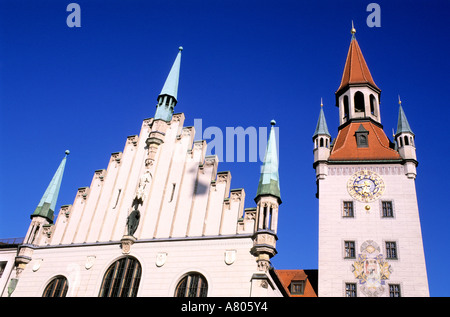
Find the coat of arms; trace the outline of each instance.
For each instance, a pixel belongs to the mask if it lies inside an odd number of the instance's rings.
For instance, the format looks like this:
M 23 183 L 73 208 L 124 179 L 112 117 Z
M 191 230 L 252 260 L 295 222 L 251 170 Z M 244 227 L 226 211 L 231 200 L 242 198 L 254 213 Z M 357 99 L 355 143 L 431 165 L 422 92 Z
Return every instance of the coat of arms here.
M 388 262 L 386 262 L 383 256 L 380 252 L 379 246 L 373 240 L 369 240 L 364 242 L 361 248 L 361 254 L 359 254 L 357 259 L 352 266 L 352 271 L 354 274 L 355 278 L 359 280 L 360 288 L 363 293 L 367 296 L 379 296 L 385 291 L 385 280 L 389 279 L 392 269 Z

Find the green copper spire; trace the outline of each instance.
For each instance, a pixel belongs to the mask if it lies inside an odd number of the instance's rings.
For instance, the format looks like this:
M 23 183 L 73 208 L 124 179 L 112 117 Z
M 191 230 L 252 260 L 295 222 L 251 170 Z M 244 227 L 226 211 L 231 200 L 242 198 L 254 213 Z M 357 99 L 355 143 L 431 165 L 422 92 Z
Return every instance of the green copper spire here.
M 177 102 L 177 97 L 179 80 L 181 60 L 181 52 L 183 48 L 179 46 L 179 51 L 171 69 L 163 87 L 159 96 L 158 97 L 158 103 L 157 108 L 154 119 L 161 119 L 169 122 L 172 118 L 173 110 Z
M 321 100 L 321 107 L 318 120 L 317 122 L 316 129 L 314 133 L 313 138 L 318 135 L 326 135 L 331 137 L 331 136 L 328 129 L 324 113 L 323 108 L 323 104 Z
M 272 127 L 271 128 L 265 156 L 260 177 L 258 188 L 256 196 L 265 195 L 271 195 L 280 198 L 279 176 L 278 171 L 278 157 L 276 139 L 274 126 L 276 122 L 273 119 L 271 122 Z
M 38 216 L 46 218 L 52 223 L 57 200 L 61 184 L 65 166 L 67 156 L 70 152 L 65 150 L 65 156 L 62 160 L 58 168 L 46 190 L 33 214 L 32 213 L 31 218 Z
M 397 130 L 396 135 L 406 132 L 410 133 L 414 135 L 414 134 L 411 129 L 405 114 L 403 109 L 401 105 L 401 101 L 399 96 L 399 112 L 398 119 Z

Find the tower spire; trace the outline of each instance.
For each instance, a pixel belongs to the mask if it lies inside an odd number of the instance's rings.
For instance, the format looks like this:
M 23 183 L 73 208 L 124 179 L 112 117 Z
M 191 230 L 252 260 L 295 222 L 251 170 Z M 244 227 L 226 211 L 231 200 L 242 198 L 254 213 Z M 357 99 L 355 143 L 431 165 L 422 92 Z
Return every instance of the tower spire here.
M 355 36 L 356 30 L 353 25 L 353 20 L 352 23 L 352 27 L 351 31 L 352 37 L 342 77 L 341 83 L 336 93 L 338 94 L 339 92 L 350 85 L 355 84 L 366 84 L 373 87 L 378 91 L 381 91 L 375 83 L 372 77 L 368 67 L 358 43 Z
M 313 135 L 313 138 L 317 136 L 318 135 L 326 135 L 331 137 L 331 136 L 328 129 L 324 113 L 323 109 L 323 105 L 322 98 L 321 99 L 321 104 L 319 116 L 316 127 L 316 129 Z
M 51 223 L 53 222 L 53 218 L 59 193 L 64 171 L 67 157 L 70 152 L 66 149 L 65 155 L 46 190 L 33 214 L 30 216 L 31 218 L 39 216 L 47 219 Z
M 411 133 L 413 136 L 414 134 L 411 129 L 408 121 L 406 117 L 405 113 L 401 104 L 402 103 L 399 95 L 399 111 L 397 128 L 396 135 L 398 135 L 402 133 Z
M 271 195 L 276 197 L 280 199 L 279 175 L 278 172 L 278 164 L 277 147 L 274 127 L 276 123 L 275 120 L 271 120 L 271 128 L 265 156 L 260 177 L 257 193 L 256 197 L 263 195 Z
M 168 76 L 160 93 L 157 100 L 158 100 L 157 108 L 154 119 L 161 119 L 165 121 L 169 121 L 171 120 L 174 108 L 177 102 L 178 86 L 179 82 L 181 59 L 181 53 L 184 48 L 180 46 L 179 51 L 173 64 Z

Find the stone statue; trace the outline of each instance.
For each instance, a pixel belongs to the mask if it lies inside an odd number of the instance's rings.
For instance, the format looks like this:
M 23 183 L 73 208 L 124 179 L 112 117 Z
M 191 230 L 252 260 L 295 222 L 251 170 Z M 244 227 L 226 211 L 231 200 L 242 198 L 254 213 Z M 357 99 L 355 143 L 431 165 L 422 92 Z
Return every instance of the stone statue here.
M 140 218 L 140 212 L 136 207 L 130 214 L 127 218 L 127 227 L 128 233 L 126 233 L 130 236 L 133 236 L 139 224 Z

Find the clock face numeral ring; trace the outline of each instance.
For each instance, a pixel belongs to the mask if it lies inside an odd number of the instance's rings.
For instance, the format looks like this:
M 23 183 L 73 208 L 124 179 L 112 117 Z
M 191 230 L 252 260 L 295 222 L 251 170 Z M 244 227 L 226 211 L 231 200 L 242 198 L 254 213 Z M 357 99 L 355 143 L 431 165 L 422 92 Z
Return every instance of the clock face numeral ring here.
M 362 202 L 371 202 L 379 198 L 384 192 L 385 187 L 384 182 L 380 176 L 376 173 L 371 171 L 365 170 L 356 172 L 348 181 L 347 184 L 347 188 L 350 195 L 355 199 Z

